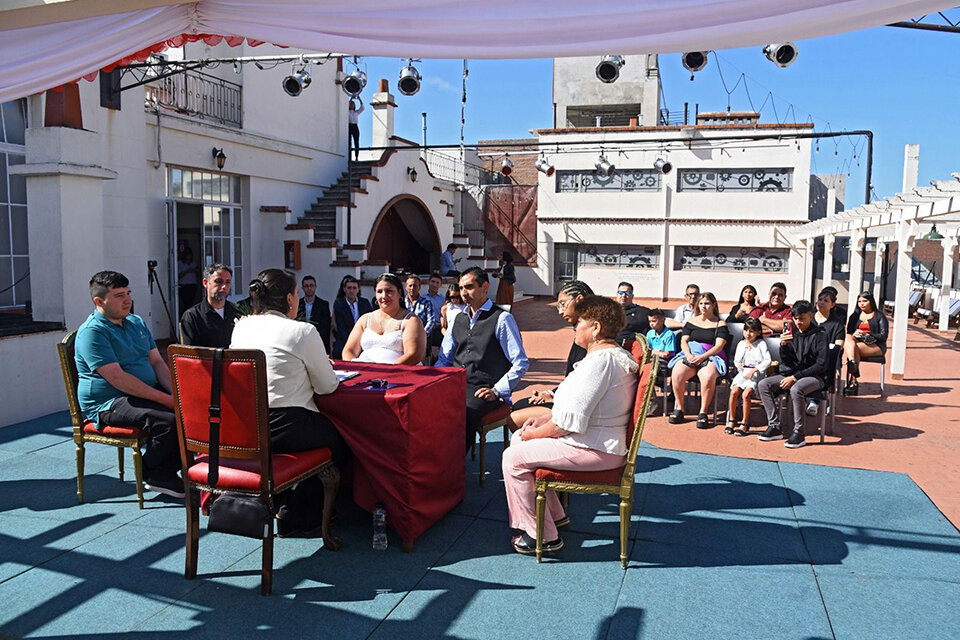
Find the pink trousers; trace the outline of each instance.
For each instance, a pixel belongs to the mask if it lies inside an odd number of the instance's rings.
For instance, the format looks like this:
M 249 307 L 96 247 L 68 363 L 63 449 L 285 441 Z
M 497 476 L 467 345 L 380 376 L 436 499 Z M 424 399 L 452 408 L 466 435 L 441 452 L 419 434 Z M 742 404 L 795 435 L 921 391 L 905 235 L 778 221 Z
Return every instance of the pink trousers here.
M 524 441 L 520 439 L 519 430 L 514 435 L 508 448 L 503 451 L 502 468 L 511 528 L 522 530 L 532 537 L 536 538 L 536 510 L 535 473 L 537 468 L 545 467 L 560 470 L 597 471 L 616 468 L 623 464 L 624 456 L 574 446 L 553 438 L 542 438 Z M 543 537 L 544 541 L 553 541 L 558 537 L 555 521 L 564 517 L 564 511 L 555 492 L 546 493 L 546 505 Z

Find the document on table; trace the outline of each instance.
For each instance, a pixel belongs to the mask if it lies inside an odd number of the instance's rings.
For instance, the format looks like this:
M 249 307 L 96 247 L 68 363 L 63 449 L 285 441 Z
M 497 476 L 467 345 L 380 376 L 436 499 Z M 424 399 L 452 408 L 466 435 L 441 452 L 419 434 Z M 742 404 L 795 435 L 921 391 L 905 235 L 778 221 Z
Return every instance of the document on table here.
M 340 370 L 334 369 L 334 372 L 340 382 L 342 382 L 353 378 L 359 375 L 359 371 L 352 371 Z

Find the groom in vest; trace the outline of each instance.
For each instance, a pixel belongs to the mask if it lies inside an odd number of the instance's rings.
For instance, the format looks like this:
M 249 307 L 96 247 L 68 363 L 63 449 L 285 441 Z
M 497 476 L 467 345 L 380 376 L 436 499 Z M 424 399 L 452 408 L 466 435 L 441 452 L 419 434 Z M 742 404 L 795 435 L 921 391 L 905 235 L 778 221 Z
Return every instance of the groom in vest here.
M 471 267 L 461 274 L 459 282 L 462 299 L 467 306 L 464 312 L 457 315 L 451 329 L 445 334 L 436 366 L 456 366 L 466 369 L 466 451 L 470 450 L 483 416 L 503 403 L 511 404 L 511 393 L 529 366 L 516 321 L 511 314 L 492 304 L 488 297 L 489 280 L 487 274 L 479 267 Z

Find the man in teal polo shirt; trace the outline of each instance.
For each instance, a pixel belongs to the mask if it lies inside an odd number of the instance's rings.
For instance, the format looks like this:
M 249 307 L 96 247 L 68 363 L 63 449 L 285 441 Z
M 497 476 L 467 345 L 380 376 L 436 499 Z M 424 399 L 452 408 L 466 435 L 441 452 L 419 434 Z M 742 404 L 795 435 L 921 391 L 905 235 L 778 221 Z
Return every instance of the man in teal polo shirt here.
M 128 279 L 116 271 L 100 271 L 90 279 L 90 292 L 96 309 L 78 329 L 75 344 L 75 358 L 79 377 L 78 396 L 84 417 L 100 426 L 137 427 L 147 434 L 146 450 L 142 456 L 144 488 L 176 497 L 184 497 L 183 482 L 176 473 L 180 465 L 169 370 L 143 320 L 138 316 L 130 313 L 132 305 Z

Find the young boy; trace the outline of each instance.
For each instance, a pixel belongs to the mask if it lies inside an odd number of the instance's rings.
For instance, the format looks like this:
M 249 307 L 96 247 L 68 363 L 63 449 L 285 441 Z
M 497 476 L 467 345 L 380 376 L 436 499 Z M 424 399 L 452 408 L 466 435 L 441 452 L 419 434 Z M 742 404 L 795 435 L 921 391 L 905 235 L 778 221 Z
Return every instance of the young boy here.
M 657 386 L 663 388 L 664 380 L 669 373 L 666 364 L 676 351 L 676 336 L 674 332 L 665 326 L 665 315 L 662 309 L 657 308 L 650 311 L 648 317 L 651 328 L 646 334 L 646 338 L 653 353 L 660 357 L 661 363 L 657 378 Z M 657 400 L 652 396 L 647 415 L 655 414 L 657 407 Z

